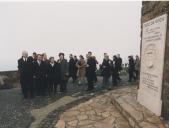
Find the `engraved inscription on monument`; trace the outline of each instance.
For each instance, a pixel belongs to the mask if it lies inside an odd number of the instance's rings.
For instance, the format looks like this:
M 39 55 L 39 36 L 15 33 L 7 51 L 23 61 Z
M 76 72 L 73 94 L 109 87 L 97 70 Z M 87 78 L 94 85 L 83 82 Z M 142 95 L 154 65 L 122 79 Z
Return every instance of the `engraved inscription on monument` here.
M 164 56 L 165 50 L 166 28 L 167 22 L 167 13 L 163 15 L 158 17 L 147 22 L 143 24 L 142 42 L 141 61 L 140 81 L 140 87 L 138 93 L 138 101 L 143 105 L 159 116 L 161 115 L 161 108 L 162 104 L 161 97 L 162 84 L 163 74 Z

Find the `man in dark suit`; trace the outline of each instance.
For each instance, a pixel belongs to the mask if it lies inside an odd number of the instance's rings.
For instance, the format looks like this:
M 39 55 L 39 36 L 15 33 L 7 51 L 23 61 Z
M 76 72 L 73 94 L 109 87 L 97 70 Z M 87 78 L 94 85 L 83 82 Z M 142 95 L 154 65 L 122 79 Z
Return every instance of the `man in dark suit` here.
M 76 74 L 77 76 L 76 71 L 76 67 L 77 69 L 76 65 L 76 61 L 74 59 L 72 54 L 71 53 L 69 57 L 70 59 L 68 64 L 69 68 L 69 79 L 71 76 L 73 80 L 73 84 L 74 83 L 76 79 Z
M 46 67 L 48 66 L 49 62 L 48 58 L 46 53 L 42 53 L 42 61 L 45 63 Z M 44 80 L 45 93 L 46 92 L 48 91 L 48 83 L 47 76 Z
M 67 91 L 67 87 L 68 75 L 69 75 L 68 72 L 68 63 L 66 59 L 64 57 L 64 53 L 59 53 L 59 58 L 58 62 L 60 65 L 61 76 L 60 74 L 61 78 L 60 85 L 60 92 L 66 92 Z
M 136 78 L 134 74 L 135 69 L 135 65 L 133 56 L 129 56 L 128 58 L 129 62 L 128 73 L 129 71 L 129 82 L 132 82 L 132 80 L 136 80 Z
M 119 68 L 118 59 L 116 55 L 114 55 L 113 58 L 112 65 L 112 69 L 111 67 L 112 71 L 112 81 L 114 86 L 117 86 L 117 82 L 119 75 Z
M 34 63 L 37 59 L 37 53 L 35 52 L 33 52 L 32 56 Z
M 77 80 L 77 76 L 78 68 L 76 65 L 78 63 L 78 59 L 76 55 L 75 54 L 73 58 L 75 62 L 75 80 Z
M 45 86 L 45 81 L 47 77 L 47 67 L 44 61 L 42 61 L 42 56 L 43 55 L 39 54 L 37 56 L 37 61 L 34 62 L 34 65 L 33 76 L 35 80 L 35 85 L 36 95 L 38 96 L 43 95 L 43 97 L 46 93 L 45 92 L 46 87 Z
M 92 56 L 92 52 L 88 52 L 87 63 L 86 71 L 86 75 L 88 83 L 88 87 L 87 91 L 90 91 L 94 89 L 94 85 L 95 73 L 95 69 L 96 65 L 95 60 Z
M 33 52 L 32 56 L 29 57 L 33 63 L 37 60 L 37 56 L 36 52 Z
M 95 56 L 92 56 L 95 61 L 95 71 L 94 82 L 96 83 L 98 81 L 96 72 L 97 70 L 97 66 L 98 62 Z
M 120 82 L 121 80 L 120 75 L 119 74 L 122 69 L 122 57 L 121 59 L 120 54 L 117 54 L 117 62 L 118 74 L 117 78 Z
M 49 60 L 49 62 L 47 66 L 47 71 L 48 85 L 48 91 L 49 95 L 54 92 L 55 95 L 57 91 L 57 85 L 60 84 L 61 75 L 60 71 L 60 67 L 59 63 L 58 63 L 54 61 L 54 57 L 50 57 Z
M 24 98 L 28 98 L 29 92 L 31 97 L 35 96 L 34 95 L 33 88 L 33 66 L 32 61 L 30 57 L 28 57 L 28 53 L 27 51 L 23 51 L 22 53 L 22 57 L 18 60 L 18 67 L 20 74 L 20 78 L 21 88 Z

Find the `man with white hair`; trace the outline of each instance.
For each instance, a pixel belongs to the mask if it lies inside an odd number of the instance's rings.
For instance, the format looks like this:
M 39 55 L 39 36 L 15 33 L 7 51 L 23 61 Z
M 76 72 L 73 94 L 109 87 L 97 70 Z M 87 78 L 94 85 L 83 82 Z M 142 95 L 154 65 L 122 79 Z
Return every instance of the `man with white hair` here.
M 27 51 L 23 51 L 22 53 L 22 57 L 18 60 L 18 67 L 20 75 L 20 80 L 21 88 L 24 98 L 28 98 L 29 92 L 30 94 L 31 98 L 32 97 L 34 96 L 33 91 L 33 68 L 32 70 L 33 66 L 32 61 L 30 58 L 29 56 L 28 58 L 28 53 Z

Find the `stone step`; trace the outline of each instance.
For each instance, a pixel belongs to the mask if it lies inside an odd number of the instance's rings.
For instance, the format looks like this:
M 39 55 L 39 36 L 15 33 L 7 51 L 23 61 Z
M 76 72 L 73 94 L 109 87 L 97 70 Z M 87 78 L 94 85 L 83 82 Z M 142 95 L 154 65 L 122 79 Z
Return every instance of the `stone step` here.
M 111 99 L 112 103 L 120 112 L 127 120 L 132 128 L 169 128 L 168 124 L 163 120 L 162 119 L 162 118 L 157 116 L 140 104 L 138 103 L 136 99 L 137 95 L 137 86 L 125 86 L 127 87 L 120 88 L 112 91 L 111 94 Z

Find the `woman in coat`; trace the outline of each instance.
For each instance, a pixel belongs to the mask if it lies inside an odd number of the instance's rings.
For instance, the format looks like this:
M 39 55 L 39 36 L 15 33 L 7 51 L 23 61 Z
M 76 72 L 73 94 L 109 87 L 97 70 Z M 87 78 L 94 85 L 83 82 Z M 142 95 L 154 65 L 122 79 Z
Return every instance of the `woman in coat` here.
M 83 83 L 84 85 L 85 81 L 86 69 L 86 63 L 83 56 L 81 54 L 79 57 L 79 60 L 76 65 L 78 67 L 78 71 L 77 74 L 79 77 L 79 85 Z

